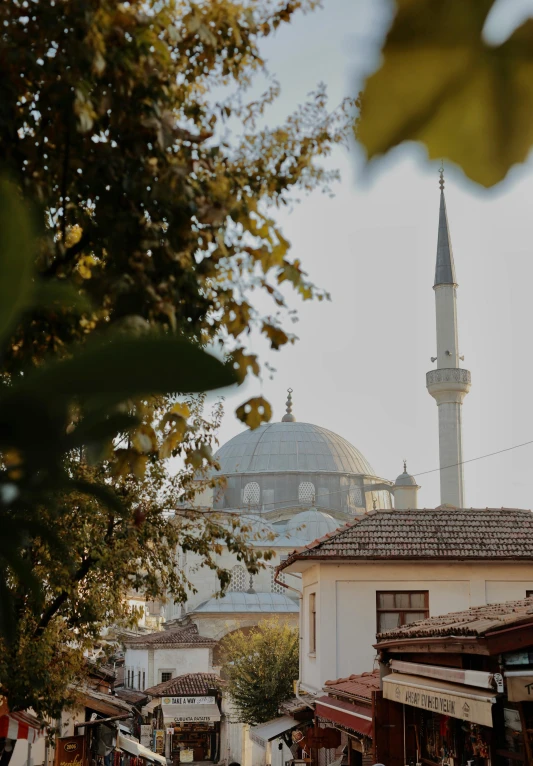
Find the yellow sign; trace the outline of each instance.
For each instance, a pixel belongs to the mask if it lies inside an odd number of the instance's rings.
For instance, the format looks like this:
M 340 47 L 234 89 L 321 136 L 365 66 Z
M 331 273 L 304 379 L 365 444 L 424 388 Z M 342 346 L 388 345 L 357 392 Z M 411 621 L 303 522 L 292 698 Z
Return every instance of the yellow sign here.
M 533 701 L 533 673 L 525 674 L 518 676 L 510 675 L 506 675 L 507 687 L 507 694 L 509 701 L 517 702 L 522 701 Z
M 383 694 L 384 698 L 414 707 L 490 727 L 493 727 L 492 716 L 492 707 L 493 697 L 489 694 L 484 698 L 480 696 L 471 696 L 466 693 L 454 693 L 446 688 L 424 684 L 424 678 L 416 679 L 420 685 L 395 678 L 397 674 L 393 673 L 383 679 Z

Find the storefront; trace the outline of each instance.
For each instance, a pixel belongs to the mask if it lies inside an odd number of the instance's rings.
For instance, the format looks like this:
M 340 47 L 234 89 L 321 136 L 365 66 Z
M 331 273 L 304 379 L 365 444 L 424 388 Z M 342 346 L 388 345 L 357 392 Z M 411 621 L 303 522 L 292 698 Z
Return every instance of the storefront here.
M 161 698 L 161 709 L 163 721 L 168 737 L 170 757 L 175 764 L 199 761 L 217 761 L 218 755 L 221 713 L 215 695 L 209 696 L 165 697 Z
M 145 725 L 151 722 L 153 742 L 152 747 L 156 752 L 164 755 L 175 764 L 209 761 L 218 762 L 220 757 L 221 707 L 221 679 L 213 673 L 192 673 L 176 677 L 145 691 L 153 699 L 143 710 L 145 714 Z
M 478 607 L 467 611 L 433 618 L 381 634 L 377 645 L 382 669 L 382 690 L 376 695 L 375 716 L 376 760 L 391 766 L 403 766 L 410 763 L 428 766 L 533 766 L 533 598 L 522 601 Z

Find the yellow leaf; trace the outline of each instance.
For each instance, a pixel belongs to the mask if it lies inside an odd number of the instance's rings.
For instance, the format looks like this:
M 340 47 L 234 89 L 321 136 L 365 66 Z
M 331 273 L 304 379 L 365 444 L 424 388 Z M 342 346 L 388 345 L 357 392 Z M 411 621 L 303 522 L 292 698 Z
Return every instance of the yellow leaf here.
M 502 180 L 514 164 L 525 160 L 533 143 L 533 20 L 528 20 L 500 46 L 490 46 L 482 39 L 482 30 L 494 0 L 467 2 L 463 0 L 396 0 L 397 13 L 383 49 L 383 65 L 368 80 L 361 98 L 361 112 L 356 131 L 370 158 L 384 153 L 402 142 L 416 140 L 425 143 L 431 159 L 447 159 L 458 164 L 471 179 L 485 186 L 491 186 Z
M 236 416 L 253 430 L 258 427 L 264 422 L 269 422 L 272 416 L 272 411 L 269 402 L 262 397 L 256 397 L 251 399 L 236 409 Z
M 96 263 L 95 258 L 89 255 L 85 255 L 87 256 L 82 256 L 78 262 L 77 267 L 78 272 L 83 279 L 90 279 L 92 275 L 91 269 Z
M 132 436 L 132 443 L 140 453 L 149 453 L 158 449 L 158 444 L 156 434 L 151 426 L 144 424 L 137 429 Z
M 178 403 L 174 404 L 172 408 L 171 407 L 171 412 L 179 415 L 183 418 L 187 419 L 190 415 L 190 410 L 187 404 L 178 402 Z

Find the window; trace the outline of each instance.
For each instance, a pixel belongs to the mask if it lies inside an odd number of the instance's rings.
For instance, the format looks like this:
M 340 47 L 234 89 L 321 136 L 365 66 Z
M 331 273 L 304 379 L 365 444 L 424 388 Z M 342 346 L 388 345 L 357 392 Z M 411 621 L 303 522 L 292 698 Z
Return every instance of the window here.
M 280 583 L 285 582 L 285 577 L 281 572 L 276 579 L 276 570 L 272 568 L 271 573 L 271 592 L 274 593 L 285 594 L 287 589 L 283 587 Z M 275 581 L 277 578 L 277 582 Z
M 143 669 L 142 676 L 142 688 L 144 691 L 145 687 L 145 672 Z
M 162 684 L 164 682 L 170 681 L 172 677 L 172 673 L 170 672 L 162 672 L 161 675 L 161 680 Z
M 532 597 L 533 595 L 533 590 L 526 590 L 526 598 Z
M 243 592 L 247 590 L 247 573 L 245 568 L 241 565 L 235 565 L 232 570 L 231 576 L 230 587 L 230 592 Z
M 309 653 L 316 654 L 316 593 L 311 593 L 309 596 Z
M 377 592 L 377 632 L 379 633 L 429 617 L 429 591 L 403 591 L 401 592 Z
M 256 482 L 250 482 L 245 485 L 243 492 L 243 501 L 244 505 L 258 505 L 260 500 L 260 485 Z
M 299 483 L 298 492 L 298 498 L 300 504 L 310 505 L 314 504 L 315 500 L 315 487 L 313 483 L 308 481 Z

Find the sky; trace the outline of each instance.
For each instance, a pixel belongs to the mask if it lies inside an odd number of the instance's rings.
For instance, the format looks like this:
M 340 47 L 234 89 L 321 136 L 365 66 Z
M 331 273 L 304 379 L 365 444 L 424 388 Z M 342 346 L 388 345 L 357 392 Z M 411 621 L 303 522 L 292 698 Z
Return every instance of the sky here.
M 375 167 L 365 169 L 362 150 L 355 145 L 335 152 L 333 163 L 343 174 L 332 199 L 316 191 L 289 212 L 278 215 L 295 257 L 300 259 L 313 282 L 331 292 L 331 303 L 301 302 L 295 295 L 290 302 L 299 312 L 299 322 L 292 328 L 300 341 L 278 352 L 269 352 L 260 338 L 251 337 L 250 349 L 277 369 L 273 379 L 253 379 L 226 397 L 226 413 L 220 433 L 221 444 L 244 429 L 233 410 L 250 396 L 263 395 L 273 404 L 273 421 L 282 419 L 287 387 L 293 388 L 294 414 L 299 421 L 314 423 L 342 435 L 366 456 L 378 476 L 395 480 L 406 457 L 409 471 L 419 476 L 419 506 L 434 507 L 439 504 L 437 407 L 425 388 L 425 373 L 434 367 L 429 358 L 436 355 L 434 294 L 433 290 L 439 202 L 438 165 L 428 161 L 422 148 L 412 144 L 399 147 Z M 533 161 L 529 160 L 496 188 L 487 192 L 466 179 L 459 169 L 446 166 L 446 199 L 458 284 L 459 341 L 465 367 L 472 372 L 472 387 L 463 404 L 463 449 L 465 461 L 533 440 L 532 355 L 533 307 L 531 289 L 533 282 Z M 366 76 L 379 64 L 379 46 L 390 19 L 390 5 L 380 0 L 324 0 L 323 9 L 298 17 L 264 45 L 263 51 L 283 90 L 268 119 L 284 119 L 320 81 L 326 82 L 332 105 L 358 92 Z M 532 508 L 533 444 L 464 465 L 466 506 Z M 488 30 L 493 40 L 502 40 L 527 13 L 533 15 L 533 1 L 501 0 Z

